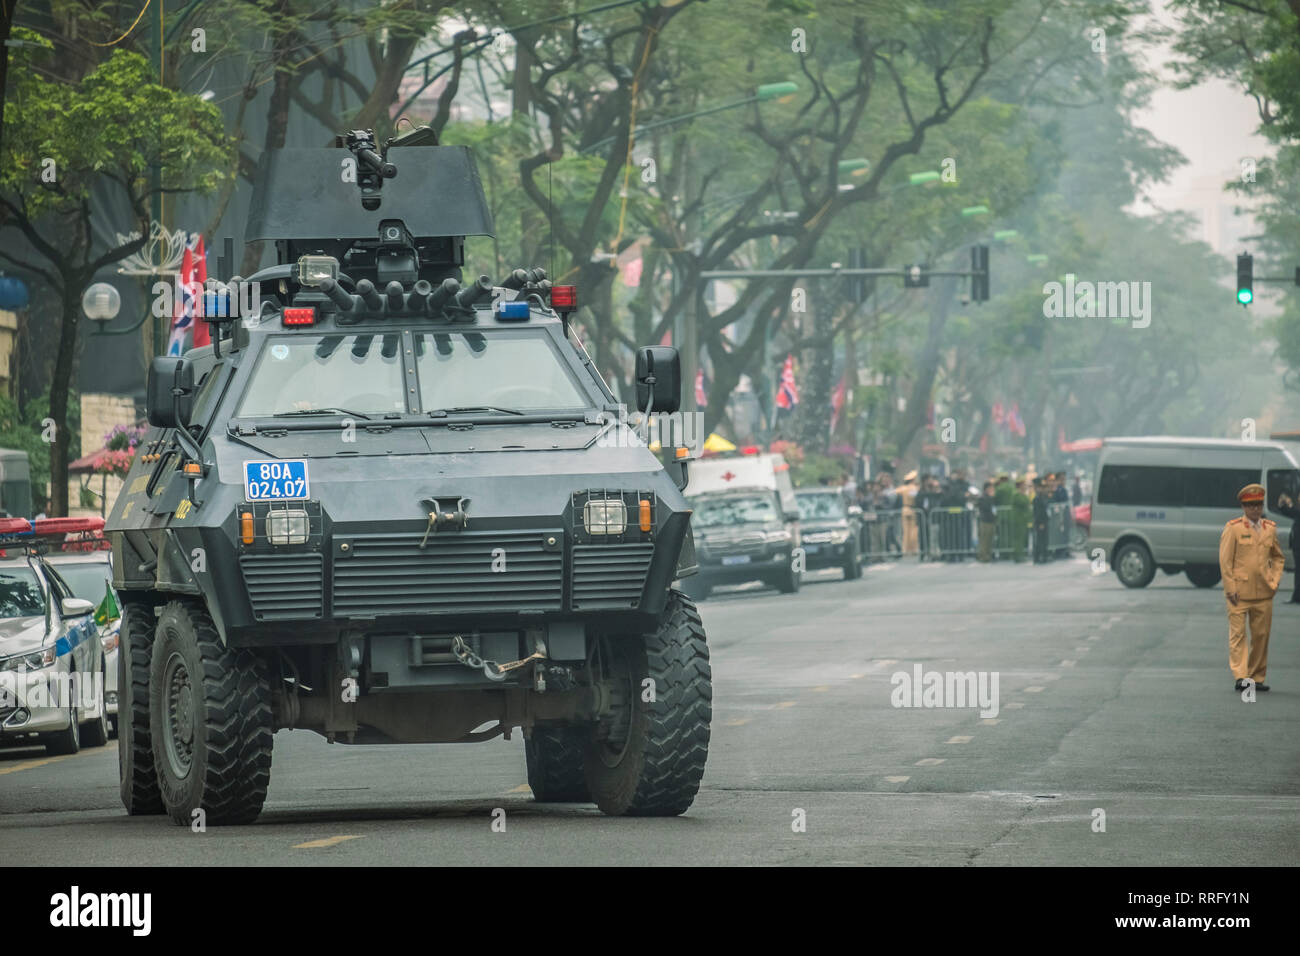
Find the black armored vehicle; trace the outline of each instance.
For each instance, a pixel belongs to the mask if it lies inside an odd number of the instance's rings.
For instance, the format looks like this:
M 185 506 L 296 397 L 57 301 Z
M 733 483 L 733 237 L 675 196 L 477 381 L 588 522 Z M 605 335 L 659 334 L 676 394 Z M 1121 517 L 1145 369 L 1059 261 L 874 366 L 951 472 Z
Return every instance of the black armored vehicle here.
M 636 435 L 567 321 L 576 296 L 535 269 L 461 284 L 465 236 L 491 233 L 490 218 L 472 157 L 465 148 L 431 145 L 424 128 L 377 147 L 368 131 L 353 132 L 335 148 L 269 150 L 261 162 L 246 239 L 274 241 L 278 263 L 246 279 L 231 277 L 202 296 L 213 344 L 152 362 L 147 399 L 151 425 L 107 524 L 122 607 L 119 736 L 121 794 L 129 814 L 168 813 L 176 823 L 244 824 L 259 815 L 268 788 L 274 731 L 303 727 L 345 744 L 484 741 L 523 730 L 529 783 L 538 801 L 591 801 L 610 814 L 676 815 L 691 806 L 704 769 L 710 733 L 711 675 L 705 635 L 694 605 L 671 582 L 696 570 L 685 487 L 687 449 L 665 448 L 663 465 Z M 653 346 L 637 353 L 636 386 L 641 411 L 672 413 L 679 406 L 680 372 L 675 350 Z

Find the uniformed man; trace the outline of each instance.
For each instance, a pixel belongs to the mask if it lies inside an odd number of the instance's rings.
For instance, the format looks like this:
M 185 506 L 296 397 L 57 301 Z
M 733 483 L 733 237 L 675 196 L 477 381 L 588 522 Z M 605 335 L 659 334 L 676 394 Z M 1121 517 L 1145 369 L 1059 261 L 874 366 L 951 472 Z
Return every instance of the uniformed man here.
M 1250 679 L 1259 691 L 1270 690 L 1265 683 L 1268 645 L 1273 607 L 1272 601 L 1283 574 L 1284 556 L 1277 540 L 1275 521 L 1262 517 L 1265 494 L 1263 486 L 1252 482 L 1237 494 L 1245 514 L 1225 524 L 1220 543 L 1220 565 L 1229 621 L 1229 664 L 1235 680 L 1235 690 L 1243 690 Z M 1249 651 L 1246 637 L 1247 619 L 1250 627 Z
M 1011 519 L 1013 559 L 1017 564 L 1026 561 L 1026 546 L 1030 523 L 1031 503 L 1028 493 L 1029 482 L 1023 479 L 1017 484 L 1011 499 Z

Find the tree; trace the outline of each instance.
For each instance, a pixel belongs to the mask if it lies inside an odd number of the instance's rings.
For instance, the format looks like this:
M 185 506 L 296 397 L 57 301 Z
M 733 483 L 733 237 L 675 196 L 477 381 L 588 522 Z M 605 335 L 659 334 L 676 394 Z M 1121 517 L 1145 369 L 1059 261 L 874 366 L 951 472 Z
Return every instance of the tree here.
M 149 232 L 149 201 L 154 195 L 213 190 L 220 185 L 228 144 L 217 109 L 199 99 L 157 85 L 145 58 L 119 49 L 75 84 L 49 78 L 44 62 L 54 45 L 30 30 L 15 28 L 14 33 L 32 45 L 14 48 L 11 91 L 4 105 L 6 137 L 0 147 L 0 229 L 18 230 L 40 260 L 34 261 L 0 253 L 1 257 L 41 278 L 60 301 L 58 344 L 51 379 L 49 412 L 55 426 L 55 439 L 49 447 L 53 514 L 67 514 L 68 404 L 77 349 L 81 296 L 98 271 L 143 248 Z M 92 214 L 91 190 L 98 183 L 108 183 L 133 211 L 138 237 L 122 244 L 98 238 L 109 233 Z

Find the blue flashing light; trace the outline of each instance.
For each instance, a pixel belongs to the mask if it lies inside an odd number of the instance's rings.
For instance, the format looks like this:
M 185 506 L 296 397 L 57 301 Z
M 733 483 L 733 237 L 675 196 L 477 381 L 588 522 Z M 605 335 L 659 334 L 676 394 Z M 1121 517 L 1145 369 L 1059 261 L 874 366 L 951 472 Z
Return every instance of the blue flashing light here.
M 495 317 L 500 321 L 527 321 L 530 317 L 531 311 L 528 302 L 505 302 L 498 305 Z

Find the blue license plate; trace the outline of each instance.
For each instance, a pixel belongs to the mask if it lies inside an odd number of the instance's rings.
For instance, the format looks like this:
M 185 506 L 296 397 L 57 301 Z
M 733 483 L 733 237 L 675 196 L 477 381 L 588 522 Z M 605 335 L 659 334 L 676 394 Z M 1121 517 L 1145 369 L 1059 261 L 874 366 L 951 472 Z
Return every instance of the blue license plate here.
M 736 565 L 749 563 L 751 559 L 749 555 L 737 555 L 733 556 L 723 556 L 721 563 L 724 565 Z
M 817 553 L 820 549 L 820 545 L 805 545 L 804 547 L 806 554 L 813 554 Z
M 308 468 L 305 460 L 273 460 L 269 461 L 248 461 L 244 463 L 244 477 L 246 501 L 284 500 L 300 500 L 309 498 Z

